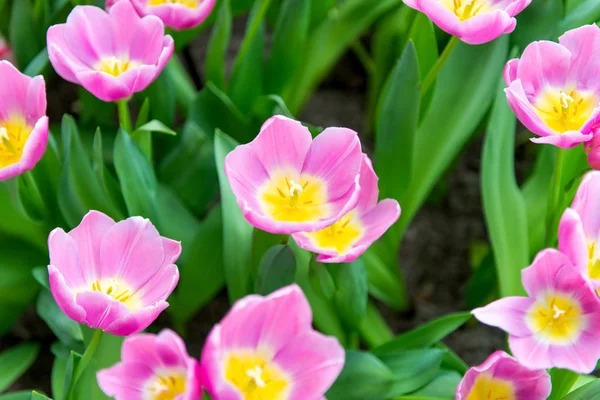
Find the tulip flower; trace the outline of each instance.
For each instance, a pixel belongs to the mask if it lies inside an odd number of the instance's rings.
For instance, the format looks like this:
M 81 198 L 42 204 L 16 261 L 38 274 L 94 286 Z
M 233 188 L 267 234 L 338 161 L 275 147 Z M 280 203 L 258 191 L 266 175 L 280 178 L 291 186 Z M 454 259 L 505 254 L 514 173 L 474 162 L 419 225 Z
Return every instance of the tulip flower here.
M 456 400 L 488 400 L 492 399 L 531 400 L 546 400 L 551 392 L 551 384 L 550 377 L 545 370 L 531 370 L 521 365 L 512 357 L 502 351 L 496 351 L 484 363 L 479 366 L 469 369 L 458 386 L 456 392 Z
M 115 5 L 118 2 L 123 0 L 120 0 L 106 0 L 105 5 L 106 12 L 107 11 L 109 11 L 111 7 Z M 130 1 L 128 0 L 124 0 L 125 1 Z
M 406 5 L 427 15 L 439 28 L 469 44 L 482 44 L 493 40 L 504 34 L 508 34 L 514 31 L 517 23 L 515 17 L 530 4 L 532 0 L 403 0 Z
M 600 300 L 591 287 L 575 268 L 567 256 L 555 249 L 546 249 L 539 253 L 532 265 L 522 271 L 522 283 L 529 297 L 505 297 L 484 307 L 473 310 L 474 316 L 483 323 L 500 328 L 509 333 L 509 346 L 514 356 L 520 364 L 532 369 L 562 368 L 581 373 L 589 373 L 593 371 L 600 356 Z
M 337 378 L 343 367 L 345 358 L 344 350 L 336 339 L 325 336 L 313 330 L 311 309 L 299 286 L 293 285 L 281 289 L 266 297 L 251 295 L 237 302 L 227 316 L 210 333 L 202 353 L 201 366 L 203 384 L 213 399 L 242 400 L 319 400 Z
M 600 210 L 599 206 L 600 192 L 600 172 L 593 171 L 588 173 L 581 182 L 571 206 L 564 212 L 559 225 L 559 250 L 568 256 L 575 267 L 600 293 Z
M 197 360 L 189 356 L 183 340 L 174 332 L 166 328 L 157 335 L 151 334 L 141 334 L 127 338 L 123 343 L 121 351 L 121 362 L 110 368 L 99 371 L 97 375 L 98 384 L 106 395 L 117 400 L 144 400 L 148 399 L 181 400 L 198 400 L 201 396 L 201 390 L 198 379 L 199 369 L 199 364 Z
M 234 194 L 247 220 L 257 228 L 273 233 L 282 234 L 317 231 L 333 224 L 355 207 L 359 197 L 359 172 L 362 161 L 361 145 L 356 132 L 343 128 L 328 128 L 313 140 L 309 130 L 298 122 L 282 116 L 275 116 L 266 121 L 257 137 L 251 143 L 239 146 L 226 157 L 225 170 Z
M 80 225 L 68 233 L 57 227 L 49 236 L 50 264 L 48 268 L 51 291 L 59 306 L 66 315 L 78 322 L 115 335 L 126 336 L 137 333 L 149 326 L 168 305 L 166 300 L 178 283 L 179 273 L 175 263 L 181 252 L 180 243 L 161 237 L 150 221 L 139 217 L 133 217 L 117 223 L 107 216 L 97 211 L 91 211 L 83 219 Z
M 570 148 L 592 139 L 594 126 L 600 121 L 600 81 L 596 72 L 600 67 L 600 61 L 596 55 L 600 50 L 600 29 L 595 25 L 588 25 L 568 32 L 559 38 L 559 43 L 544 41 L 534 42 L 527 46 L 521 58 L 509 61 L 505 67 L 504 76 L 507 86 L 506 92 L 509 105 L 523 124 L 532 132 L 541 137 L 530 139 L 534 142 L 551 144 L 563 148 Z
M 48 140 L 48 119 L 46 115 L 46 98 L 45 83 L 42 75 L 32 78 L 21 73 L 8 61 L 0 61 L 0 118 L 0 181 L 14 177 L 30 170 L 39 162 L 45 152 Z
M 400 206 L 396 200 L 388 199 L 378 202 L 379 191 L 378 186 L 378 178 L 367 155 L 363 154 L 363 159 L 360 174 L 360 185 L 361 189 L 359 201 L 356 207 L 332 225 L 319 231 L 311 233 L 298 233 L 292 235 L 298 246 L 318 254 L 317 261 L 329 263 L 352 262 L 362 254 L 377 240 L 397 221 L 400 215 Z
M 163 21 L 165 25 L 176 30 L 181 30 L 193 28 L 205 21 L 212 11 L 216 2 L 215 0 L 130 0 L 137 10 L 140 15 L 154 15 L 158 17 Z
M 587 157 L 588 164 L 595 170 L 600 170 L 600 130 L 596 128 L 593 132 L 593 137 L 590 141 L 586 142 L 584 146 Z
M 172 37 L 164 34 L 164 25 L 159 18 L 152 16 L 140 17 L 129 1 L 120 1 L 111 7 L 108 13 L 100 8 L 92 6 L 78 6 L 73 9 L 65 24 L 54 25 L 48 30 L 47 37 L 49 58 L 57 73 L 66 80 L 80 85 L 103 101 L 110 102 L 125 99 L 149 86 L 158 77 L 173 53 L 174 45 Z

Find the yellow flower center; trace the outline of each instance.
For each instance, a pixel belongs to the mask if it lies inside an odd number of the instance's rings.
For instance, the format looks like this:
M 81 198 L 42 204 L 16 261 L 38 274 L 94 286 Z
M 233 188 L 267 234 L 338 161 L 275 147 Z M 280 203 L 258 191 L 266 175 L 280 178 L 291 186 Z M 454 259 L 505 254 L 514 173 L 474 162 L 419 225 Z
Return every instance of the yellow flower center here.
M 175 400 L 177 396 L 185 393 L 186 387 L 186 377 L 184 373 L 177 372 L 171 373 L 161 374 L 152 379 L 146 388 L 146 391 L 150 397 L 147 398 L 154 400 Z
M 452 12 L 458 17 L 460 21 L 464 21 L 473 17 L 477 15 L 492 11 L 494 8 L 492 4 L 487 0 L 442 0 L 441 3 L 443 6 Z
M 280 368 L 259 355 L 251 353 L 241 352 L 243 353 L 232 354 L 225 360 L 225 379 L 240 391 L 243 396 L 243 400 L 283 400 L 287 399 L 289 391 L 289 379 Z
M 111 297 L 115 300 L 123 303 L 134 312 L 141 307 L 140 301 L 133 290 L 125 283 L 116 279 L 105 279 L 101 281 L 96 279 L 93 283 L 90 290 L 103 293 Z
M 298 180 L 293 173 L 288 173 L 281 171 L 272 175 L 272 179 L 263 186 L 259 191 L 259 197 L 261 206 L 264 213 L 277 221 L 294 222 L 299 222 L 316 221 L 329 215 L 329 209 L 327 203 L 327 195 L 326 184 L 317 178 L 306 175 L 302 175 Z
M 113 56 L 113 57 L 102 59 L 96 68 L 97 71 L 103 72 L 116 77 L 135 67 L 139 65 L 139 64 L 128 59 L 124 59 L 118 58 Z
M 595 242 L 591 242 L 588 246 L 588 274 L 591 279 L 600 280 L 600 255 L 596 253 L 596 249 Z
M 176 4 L 184 6 L 190 8 L 197 8 L 198 6 L 199 1 L 197 0 L 150 0 L 148 3 L 149 6 L 158 6 L 166 4 Z
M 19 162 L 23 154 L 23 150 L 31 132 L 32 128 L 28 126 L 25 120 L 21 118 L 11 118 L 5 121 L 0 121 L 0 168 L 4 168 Z
M 335 251 L 339 254 L 347 253 L 352 247 L 363 235 L 364 229 L 360 221 L 356 216 L 355 211 L 351 211 L 339 220 L 329 227 L 319 231 L 306 234 L 312 241 L 315 246 L 321 249 Z
M 596 95 L 586 92 L 574 90 L 558 90 L 549 89 L 540 95 L 536 102 L 535 106 L 536 112 L 541 119 L 547 124 L 549 128 L 558 133 L 562 133 L 570 131 L 576 131 L 580 129 L 586 121 L 590 118 L 600 99 Z
M 567 344 L 573 342 L 579 335 L 585 321 L 580 304 L 570 296 L 561 294 L 554 293 L 545 295 L 542 299 L 535 302 L 528 311 L 526 319 L 529 327 L 539 339 L 545 340 L 553 344 Z
M 495 378 L 488 373 L 482 373 L 476 378 L 473 386 L 466 400 L 516 400 L 515 392 L 513 384 L 506 380 Z

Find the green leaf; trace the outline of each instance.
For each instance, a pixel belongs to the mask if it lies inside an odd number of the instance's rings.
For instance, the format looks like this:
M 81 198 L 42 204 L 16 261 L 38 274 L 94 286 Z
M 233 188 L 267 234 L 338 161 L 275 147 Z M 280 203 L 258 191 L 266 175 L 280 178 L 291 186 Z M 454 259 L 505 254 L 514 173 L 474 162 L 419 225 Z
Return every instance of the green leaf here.
M 579 4 L 576 8 L 569 12 L 567 16 L 561 21 L 559 28 L 560 33 L 588 24 L 596 22 L 600 19 L 600 3 L 596 0 L 585 0 Z
M 251 276 L 252 226 L 246 221 L 233 193 L 224 171 L 225 156 L 236 147 L 237 143 L 223 132 L 218 131 L 215 135 L 215 153 L 216 165 L 219 177 L 220 189 L 223 208 L 228 211 L 223 213 L 223 242 L 225 275 L 229 296 L 231 302 L 241 298 L 250 293 Z
M 206 53 L 205 66 L 205 70 L 206 80 L 212 83 L 221 90 L 225 90 L 226 86 L 226 81 L 225 74 L 226 70 L 225 63 L 226 54 L 231 35 L 231 30 L 232 18 L 229 0 L 223 0 L 219 9 L 217 19 L 213 28 Z
M 376 357 L 370 353 L 354 351 L 346 351 L 346 362 L 344 368 L 336 381 L 326 394 L 327 400 L 383 400 L 388 398 L 388 394 L 394 382 L 395 377 L 389 367 Z
M 287 243 L 290 238 L 286 235 L 280 235 L 272 234 L 255 228 L 253 229 L 252 248 L 251 256 L 252 264 L 252 276 L 255 281 L 258 277 L 259 265 L 265 254 L 274 246 Z
M 22 344 L 6 350 L 0 354 L 0 392 L 2 392 L 9 388 L 24 372 L 31 367 L 38 355 L 39 351 L 39 344 Z
M 455 394 L 456 388 L 462 379 L 463 376 L 459 373 L 455 371 L 445 371 L 441 370 L 432 381 L 422 388 L 411 394 L 411 396 L 447 399 L 449 400 L 455 398 Z
M 310 13 L 311 2 L 308 0 L 284 0 L 282 7 L 273 35 L 273 40 L 271 50 L 271 55 L 266 67 L 266 73 L 269 78 L 266 82 L 268 93 L 282 94 L 282 93 L 294 90 L 294 83 L 293 78 L 296 73 L 303 65 L 305 61 L 303 57 L 304 49 L 309 31 Z
M 393 332 L 379 311 L 377 307 L 373 302 L 369 302 L 367 306 L 367 311 L 359 329 L 361 336 L 369 347 L 370 348 L 376 347 L 388 342 L 393 339 Z
M 573 385 L 577 381 L 579 374 L 575 372 L 563 369 L 554 368 L 549 371 L 551 379 L 552 387 L 552 391 L 547 400 L 559 400 L 569 393 Z
M 65 315 L 57 305 L 53 297 L 48 290 L 42 290 L 38 297 L 36 309 L 39 316 L 45 321 L 48 326 L 61 342 L 66 345 L 69 349 L 74 350 L 80 353 L 84 351 L 83 346 L 83 336 L 81 330 L 80 325 Z
M 27 75 L 32 77 L 43 74 L 46 69 L 50 65 L 47 48 L 43 48 L 27 66 L 24 70 L 23 73 Z
M 157 120 L 153 120 L 148 122 L 137 128 L 136 128 L 135 132 L 139 131 L 151 133 L 153 132 L 167 134 L 167 135 L 176 136 L 177 134 L 176 132 L 161 122 Z
M 535 1 L 521 12 L 517 17 L 517 26 L 513 34 L 511 34 L 511 41 L 520 49 L 524 49 L 531 42 L 538 40 L 555 40 L 564 32 L 560 30 L 560 22 L 564 15 L 564 1 Z
M 336 288 L 333 299 L 338 314 L 343 324 L 348 327 L 353 331 L 357 331 L 366 313 L 368 298 L 368 281 L 364 263 L 360 259 L 350 263 L 332 265 L 334 279 Z
M 440 368 L 445 351 L 438 349 L 421 349 L 389 353 L 379 357 L 390 369 L 394 375 L 394 383 L 390 391 L 389 397 L 393 397 L 398 396 L 412 392 L 423 387 L 434 379 Z
M 562 400 L 587 400 L 596 399 L 600 397 L 600 380 L 597 379 L 585 385 L 565 396 Z
M 34 391 L 31 394 L 31 400 L 52 400 L 52 399 L 38 392 Z
M 64 385 L 66 380 L 67 366 L 68 358 L 56 356 L 53 363 L 51 374 L 51 383 L 52 393 L 53 397 L 57 400 L 61 400 L 64 392 Z
M 401 335 L 397 337 L 390 342 L 376 348 L 372 352 L 377 355 L 383 355 L 387 353 L 412 349 L 429 347 L 435 344 L 459 328 L 471 318 L 471 313 L 455 313 L 444 316 Z
M 13 53 L 19 67 L 24 68 L 36 57 L 38 53 L 43 47 L 40 38 L 39 26 L 35 22 L 32 4 L 31 0 L 20 0 L 12 3 L 12 11 L 9 30 L 9 42 L 14 45 L 12 47 Z
M 178 82 L 177 66 L 173 67 L 176 58 L 172 58 L 165 68 L 164 73 L 160 74 L 156 80 L 143 92 L 139 96 L 143 98 L 148 98 L 151 105 L 150 115 L 152 119 L 156 119 L 168 126 L 173 126 L 175 120 L 176 104 L 176 90 Z
M 259 265 L 258 274 L 258 278 L 256 282 L 256 293 L 263 295 L 267 295 L 282 287 L 289 285 L 294 282 L 296 271 L 296 260 L 293 250 L 287 245 L 280 244 L 272 247 L 265 253 Z
M 310 3 L 310 9 L 311 13 L 310 26 L 314 27 L 318 25 L 327 17 L 328 13 L 332 11 L 336 4 L 336 0 L 309 0 L 308 3 Z
M 390 307 L 396 310 L 405 311 L 409 306 L 407 298 L 405 283 L 399 273 L 395 255 L 389 263 L 384 262 L 378 250 L 378 245 L 370 247 L 361 257 L 367 269 L 369 288 L 369 293 L 375 298 L 383 302 Z M 384 248 L 389 255 L 398 254 L 388 250 L 388 248 Z
M 9 393 L 2 395 L 0 395 L 0 400 L 30 400 L 31 398 L 31 392 L 29 391 L 22 391 L 18 392 L 15 392 Z
M 497 298 L 497 276 L 496 269 L 492 252 L 488 252 L 488 253 L 478 267 L 476 268 L 468 282 L 465 291 L 466 302 L 469 308 L 473 309 L 489 303 L 490 297 Z
M 400 220 L 400 232 L 404 231 L 435 184 L 461 150 L 480 123 L 493 99 L 497 85 L 497 77 L 501 75 L 508 48 L 508 38 L 504 36 L 490 43 L 479 46 L 471 46 L 459 44 L 442 69 L 436 83 L 435 92 L 427 112 L 417 132 L 413 161 L 413 171 L 410 185 L 401 202 L 404 214 Z
M 514 161 L 515 157 L 514 148 L 516 117 L 509 107 L 503 89 L 504 81 L 498 92 L 485 138 L 482 159 L 482 193 L 484 213 L 493 251 L 498 278 L 501 297 L 523 295 L 524 291 L 521 283 L 521 270 L 529 264 L 529 251 L 527 221 L 527 215 L 524 199 L 516 181 Z
M 391 74 L 386 84 L 379 102 L 376 123 L 375 156 L 375 165 L 379 178 L 379 185 L 381 197 L 399 200 L 409 186 L 413 162 L 413 151 L 419 113 L 420 91 L 419 65 L 413 42 L 409 42 Z

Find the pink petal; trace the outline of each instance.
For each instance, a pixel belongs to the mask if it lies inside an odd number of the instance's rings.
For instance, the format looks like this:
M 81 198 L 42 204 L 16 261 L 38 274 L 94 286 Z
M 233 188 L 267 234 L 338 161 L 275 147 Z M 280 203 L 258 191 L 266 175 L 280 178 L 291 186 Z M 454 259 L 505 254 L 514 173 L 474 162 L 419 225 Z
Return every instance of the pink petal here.
M 126 305 L 113 299 L 109 296 L 103 293 L 92 291 L 87 291 L 76 294 L 76 301 L 79 306 L 84 309 L 86 313 L 84 323 L 89 326 L 96 329 L 101 329 L 110 333 L 108 327 L 115 321 L 123 318 L 132 312 L 126 307 Z
M 81 323 L 85 323 L 86 311 L 81 306 L 76 303 L 75 299 L 75 295 L 71 289 L 65 281 L 65 279 L 54 265 L 48 265 L 49 279 L 49 283 L 51 292 L 60 309 L 70 318 L 75 321 Z
M 549 87 L 564 88 L 568 82 L 567 81 L 572 55 L 568 49 L 558 43 L 547 41 L 532 42 L 524 51 L 518 66 L 517 76 L 521 80 L 525 93 L 529 96 L 536 96 Z
M 90 68 L 94 68 L 101 59 L 115 55 L 117 34 L 115 31 L 108 14 L 100 8 L 92 6 L 76 6 L 69 15 L 65 24 L 64 39 L 71 53 L 81 62 Z M 121 6 L 126 5 L 127 2 L 122 2 Z
M 158 16 L 166 25 L 176 30 L 190 29 L 199 25 L 209 16 L 215 5 L 216 0 L 205 0 L 201 2 L 197 8 L 182 7 L 175 4 L 164 4 L 156 6 L 147 6 L 148 0 L 131 0 L 133 4 L 141 15 L 146 15 L 150 14 Z
M 458 27 L 458 31 L 457 35 L 463 42 L 475 45 L 489 42 L 499 37 L 504 34 L 508 34 L 515 30 L 516 24 L 516 19 L 511 17 L 508 13 L 503 10 L 497 10 L 492 12 L 488 12 L 480 14 L 461 22 Z
M 600 198 L 600 172 L 593 171 L 586 174 L 579 187 L 576 194 L 571 207 L 579 214 L 583 223 L 583 228 L 585 232 L 586 238 L 595 241 L 598 237 L 600 233 L 600 209 L 596 200 Z
M 145 400 L 145 387 L 150 379 L 154 378 L 154 373 L 151 368 L 140 363 L 120 363 L 110 368 L 101 370 L 97 374 L 97 378 L 98 384 L 104 393 L 108 396 L 117 400 Z
M 590 24 L 567 32 L 559 38 L 559 42 L 572 53 L 572 62 L 570 66 L 569 75 L 570 80 L 577 83 L 577 87 L 582 90 L 591 90 L 597 93 L 600 91 L 600 78 L 597 73 L 600 68 L 600 61 L 597 54 L 600 50 L 600 28 L 594 24 Z
M 574 266 L 578 269 L 583 276 L 587 276 L 588 264 L 588 249 L 582 222 L 580 217 L 573 209 L 569 208 L 564 212 L 560 222 L 558 234 L 559 250 L 569 258 Z
M 27 97 L 29 86 L 33 79 L 19 72 L 9 61 L 0 61 L 0 75 L 2 78 L 2 83 L 0 86 L 0 121 L 8 119 L 15 115 L 26 117 L 25 112 L 28 106 Z M 38 118 L 42 118 L 41 114 Z
M 165 301 L 163 300 L 150 307 L 146 307 L 127 314 L 111 323 L 109 326 L 104 329 L 107 332 L 119 336 L 128 336 L 139 333 L 148 327 L 151 323 L 155 321 L 159 314 L 166 309 L 170 305 Z
M 59 273 L 66 284 L 70 287 L 75 289 L 87 286 L 87 281 L 81 265 L 79 252 L 76 241 L 69 235 L 60 228 L 56 228 L 49 236 L 48 243 L 50 258 L 50 265 Z
M 509 337 L 509 346 L 513 354 L 520 364 L 531 369 L 546 369 L 551 368 L 554 366 L 550 358 L 549 351 L 549 345 L 547 342 L 537 341 L 532 336 L 522 337 L 518 337 L 511 335 Z
M 517 72 L 519 61 L 519 59 L 510 59 L 506 64 L 503 73 L 503 75 L 506 85 L 509 86 L 517 79 Z
M 363 153 L 363 158 L 360 171 L 360 178 L 359 182 L 361 189 L 360 197 L 356 209 L 359 217 L 361 216 L 375 207 L 377 203 L 379 196 L 378 181 L 379 179 L 374 170 L 371 161 L 367 155 Z
M 507 332 L 511 335 L 520 336 L 527 336 L 532 334 L 525 320 L 527 311 L 534 304 L 534 300 L 524 297 L 507 297 L 495 301 L 484 307 L 473 310 L 472 313 L 479 321 L 487 325 L 497 327 Z

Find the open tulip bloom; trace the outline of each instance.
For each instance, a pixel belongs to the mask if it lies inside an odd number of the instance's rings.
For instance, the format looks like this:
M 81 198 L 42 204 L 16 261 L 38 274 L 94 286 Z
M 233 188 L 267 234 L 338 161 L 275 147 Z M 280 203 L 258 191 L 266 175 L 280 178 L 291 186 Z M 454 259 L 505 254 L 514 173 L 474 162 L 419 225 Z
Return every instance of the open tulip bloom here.
M 600 209 L 599 205 L 600 193 L 600 172 L 593 171 L 587 174 L 582 181 L 571 206 L 563 214 L 559 227 L 559 249 L 570 258 L 573 264 L 585 278 L 589 280 L 596 289 L 600 290 Z
M 99 371 L 97 375 L 98 383 L 105 394 L 117 400 L 138 400 L 157 399 L 198 400 L 201 396 L 201 392 L 199 380 L 199 362 L 188 354 L 183 340 L 173 331 L 166 329 L 157 334 L 141 334 L 127 338 L 123 343 L 121 351 L 121 362 L 110 368 Z
M 265 231 L 278 234 L 286 234 L 317 231 L 332 225 L 356 206 L 359 198 L 359 172 L 362 161 L 361 145 L 356 132 L 343 128 L 328 128 L 313 140 L 309 130 L 298 122 L 282 116 L 274 116 L 265 122 L 255 140 L 248 144 L 239 146 L 226 157 L 225 170 L 232 189 L 247 220 L 256 227 Z
M 82 86 L 101 100 L 109 102 L 125 99 L 143 90 L 158 77 L 173 53 L 174 43 L 170 35 L 164 35 L 164 24 L 158 17 L 152 16 L 140 17 L 129 1 L 119 1 L 107 12 L 95 6 L 76 6 L 64 24 L 54 25 L 48 30 L 47 37 L 49 58 L 57 73 L 66 80 Z
M 300 247 L 318 254 L 317 261 L 333 263 L 346 262 L 352 262 L 362 254 L 377 240 L 397 221 L 400 215 L 400 206 L 396 200 L 388 199 L 378 202 L 379 191 L 378 186 L 378 178 L 367 155 L 363 155 L 363 160 L 360 172 L 360 185 L 361 189 L 359 201 L 356 207 L 332 225 L 319 231 L 308 233 L 298 233 L 292 235 L 295 241 Z
M 406 5 L 424 13 L 439 27 L 446 32 L 459 38 L 463 41 L 470 44 L 482 44 L 493 40 L 504 34 L 510 33 L 515 29 L 517 21 L 514 17 L 530 4 L 532 0 L 403 0 Z
M 166 300 L 177 284 L 180 275 L 175 263 L 181 252 L 180 243 L 161 237 L 149 220 L 135 217 L 116 223 L 109 217 L 97 211 L 92 211 L 86 215 L 79 226 L 68 233 L 59 228 L 54 230 L 49 236 L 50 264 L 48 268 L 51 291 L 62 311 L 73 320 L 115 335 L 126 336 L 137 333 L 149 326 L 168 305 Z
M 227 316 L 210 333 L 203 350 L 201 364 L 203 384 L 213 399 L 225 400 L 320 400 L 339 375 L 344 365 L 345 352 L 336 339 L 327 337 L 313 330 L 311 309 L 300 287 L 293 285 L 281 289 L 266 297 L 251 295 L 237 302 Z
M 526 367 L 534 369 L 559 368 L 569 369 L 581 373 L 589 373 L 593 371 L 600 356 L 600 300 L 586 280 L 582 277 L 566 255 L 554 249 L 546 249 L 539 253 L 532 265 L 522 271 L 522 282 L 529 297 L 505 297 L 484 307 L 473 310 L 474 316 L 483 323 L 501 328 L 509 333 L 509 345 L 515 358 Z
M 600 29 L 595 25 L 588 25 L 568 32 L 559 38 L 559 43 L 544 41 L 535 42 L 527 46 L 521 58 L 509 61 L 505 67 L 504 76 L 507 86 L 506 92 L 509 104 L 521 122 L 531 131 L 541 137 L 530 139 L 535 142 L 552 144 L 562 148 L 570 148 L 592 139 L 594 126 L 600 121 L 600 79 L 597 71 L 600 70 L 600 61 L 596 55 L 600 50 Z
M 45 152 L 48 140 L 48 119 L 46 115 L 46 96 L 45 83 L 42 75 L 32 78 L 21 73 L 8 61 L 0 61 L 0 78 L 2 82 L 0 86 L 0 181 L 8 179 L 33 169 Z
M 130 0 L 141 15 L 155 15 L 161 19 L 166 26 L 178 30 L 193 28 L 199 25 L 209 16 L 215 5 L 216 0 Z
M 551 384 L 550 377 L 545 370 L 532 370 L 521 365 L 512 357 L 503 351 L 495 351 L 484 363 L 479 366 L 469 369 L 458 386 L 456 392 L 456 400 L 489 400 L 493 399 L 530 400 L 546 400 L 551 392 Z

